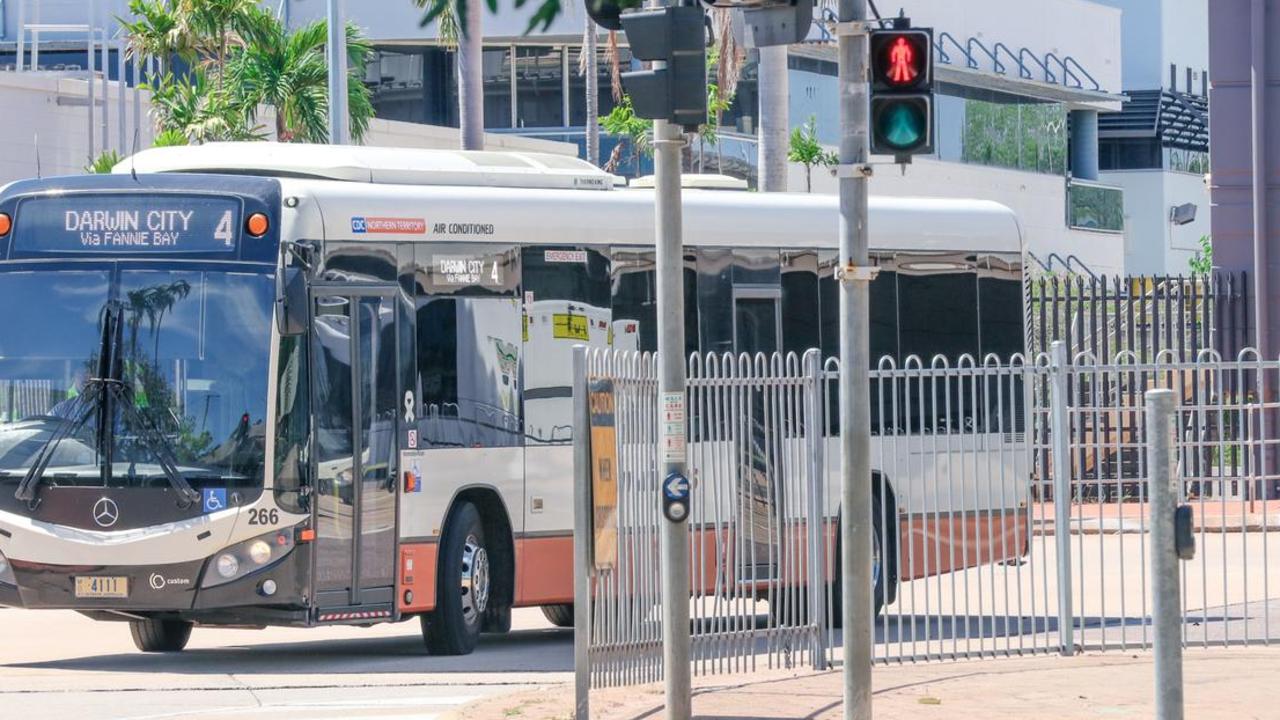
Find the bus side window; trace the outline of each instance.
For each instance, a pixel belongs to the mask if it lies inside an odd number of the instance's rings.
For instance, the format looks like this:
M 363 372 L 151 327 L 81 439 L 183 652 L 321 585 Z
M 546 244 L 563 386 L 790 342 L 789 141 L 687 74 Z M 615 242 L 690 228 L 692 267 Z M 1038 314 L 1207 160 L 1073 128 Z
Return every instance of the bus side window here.
M 524 367 L 524 432 L 526 444 L 564 444 L 572 441 L 572 350 L 575 345 L 583 344 L 595 348 L 607 348 L 614 342 L 610 292 L 610 258 L 604 250 L 570 246 L 538 246 L 523 248 L 521 257 L 524 312 L 523 339 L 527 361 Z
M 417 380 L 415 384 L 421 408 L 417 423 L 421 448 L 489 447 L 509 447 L 521 444 L 520 352 L 521 316 L 518 292 L 518 253 L 513 249 L 443 244 L 417 247 L 414 309 L 416 332 Z
M 614 349 L 623 350 L 657 352 L 657 298 L 655 254 L 652 249 L 629 247 L 615 247 L 612 251 L 611 286 L 611 301 L 614 330 Z M 696 254 L 689 248 L 684 257 L 685 339 L 686 355 L 699 350 L 698 308 Z
M 816 252 L 805 250 L 801 251 L 785 250 L 781 253 L 781 279 L 782 351 L 802 356 L 808 349 L 819 346 L 820 320 L 813 310 L 819 306 L 818 289 L 818 262 Z

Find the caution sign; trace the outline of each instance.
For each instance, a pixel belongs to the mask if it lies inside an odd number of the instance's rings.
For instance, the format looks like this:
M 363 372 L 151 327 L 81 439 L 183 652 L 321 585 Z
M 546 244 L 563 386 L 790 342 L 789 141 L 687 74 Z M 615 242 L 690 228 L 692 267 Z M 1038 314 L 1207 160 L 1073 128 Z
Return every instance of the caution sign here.
M 606 379 L 592 379 L 588 385 L 593 504 L 594 550 L 594 565 L 599 569 L 613 568 L 617 557 L 617 508 L 618 504 L 617 455 L 615 412 L 615 398 L 613 381 Z
M 553 337 L 557 339 L 568 339 L 585 341 L 589 340 L 589 325 L 588 318 L 584 315 L 577 315 L 570 313 L 556 313 L 552 315 Z

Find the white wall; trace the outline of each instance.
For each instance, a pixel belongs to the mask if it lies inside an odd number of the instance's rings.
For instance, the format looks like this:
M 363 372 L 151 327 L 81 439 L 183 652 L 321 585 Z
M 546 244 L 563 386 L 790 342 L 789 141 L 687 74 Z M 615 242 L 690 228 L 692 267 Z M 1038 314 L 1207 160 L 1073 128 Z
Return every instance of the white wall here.
M 1209 0 L 1096 0 L 1101 3 L 1122 10 L 1124 52 L 1123 63 L 1123 87 L 1128 90 L 1166 88 L 1169 84 L 1169 66 L 1174 63 L 1179 67 L 1177 85 L 1179 90 L 1185 91 L 1185 68 L 1190 67 L 1197 73 L 1208 69 L 1208 16 Z M 1198 93 L 1198 81 L 1191 90 Z
M 50 176 L 82 173 L 89 160 L 86 82 L 49 73 L 6 73 L 0 73 L 0 107 L 5 107 L 5 119 L 20 118 L 21 123 L 5 122 L 0 125 L 0 185 L 40 174 Z M 377 146 L 452 149 L 459 146 L 458 129 L 374 119 L 364 144 Z M 486 147 L 492 150 L 520 150 L 577 156 L 577 145 L 504 134 L 485 134 Z M 110 83 L 108 147 L 118 149 L 116 83 Z M 148 148 L 152 136 L 148 119 L 149 105 L 144 94 L 142 99 L 143 125 L 139 146 Z M 99 124 L 102 111 L 100 105 L 95 113 L 95 152 L 103 151 Z M 259 121 L 268 129 L 274 126 L 271 112 L 260 113 Z M 132 96 L 127 94 L 126 106 L 130 124 L 133 120 Z M 132 144 L 131 133 L 127 133 L 126 148 L 120 151 L 123 156 L 129 154 Z M 101 81 L 96 86 L 101 100 Z
M 1199 249 L 1199 238 L 1210 233 L 1210 197 L 1208 188 L 1201 176 L 1183 173 L 1144 171 L 1115 171 L 1100 174 L 1102 182 L 1123 187 L 1125 191 L 1125 215 L 1126 231 L 1125 268 L 1131 274 L 1186 274 L 1189 270 L 1189 260 Z M 1170 208 L 1189 202 L 1197 205 L 1196 221 L 1183 226 L 1172 226 L 1168 221 Z
M 1117 91 L 1121 88 L 1121 12 L 1115 8 L 1085 0 L 904 0 L 896 4 L 880 4 L 880 11 L 887 16 L 901 4 L 915 25 L 935 27 L 935 33 L 946 30 L 961 43 L 974 36 L 990 48 L 1001 41 L 1016 54 L 1023 46 L 1040 56 L 1051 51 L 1060 57 L 1072 56 L 1094 77 L 1104 90 Z
M 1096 274 L 1116 275 L 1124 272 L 1124 235 L 1072 230 L 1065 225 L 1065 181 L 1062 177 L 972 165 L 917 159 L 908 167 L 905 176 L 893 166 L 879 166 L 871 182 L 871 194 L 884 196 L 971 198 L 997 201 L 1011 208 L 1018 216 L 1027 249 L 1046 262 L 1049 253 L 1056 252 L 1063 257 L 1073 253 Z M 827 169 L 815 168 L 813 175 L 814 192 L 836 193 L 836 180 Z M 805 187 L 803 166 L 792 164 L 788 187 L 801 190 Z

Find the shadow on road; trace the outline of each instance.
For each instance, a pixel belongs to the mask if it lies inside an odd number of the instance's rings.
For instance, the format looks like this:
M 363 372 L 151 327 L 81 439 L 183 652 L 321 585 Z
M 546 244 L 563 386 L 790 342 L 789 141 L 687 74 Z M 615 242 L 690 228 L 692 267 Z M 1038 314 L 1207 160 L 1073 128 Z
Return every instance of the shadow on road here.
M 540 629 L 515 631 L 505 635 L 485 635 L 472 655 L 449 657 L 428 655 L 419 634 L 411 631 L 400 637 L 380 637 L 364 639 L 334 639 L 189 649 L 181 654 L 120 653 L 29 663 L 11 663 L 0 667 L 128 673 L 160 672 L 169 674 L 250 676 L 255 675 L 347 675 L 411 673 L 485 673 L 572 672 L 572 629 Z

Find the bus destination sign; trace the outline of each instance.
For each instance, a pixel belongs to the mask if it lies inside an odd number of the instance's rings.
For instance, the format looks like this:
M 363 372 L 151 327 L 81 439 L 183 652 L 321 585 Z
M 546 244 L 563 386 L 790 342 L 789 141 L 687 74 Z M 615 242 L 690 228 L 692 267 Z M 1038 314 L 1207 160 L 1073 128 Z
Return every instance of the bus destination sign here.
M 239 199 L 189 195 L 69 195 L 27 199 L 21 203 L 16 214 L 14 250 L 25 253 L 211 254 L 236 252 L 241 206 Z

